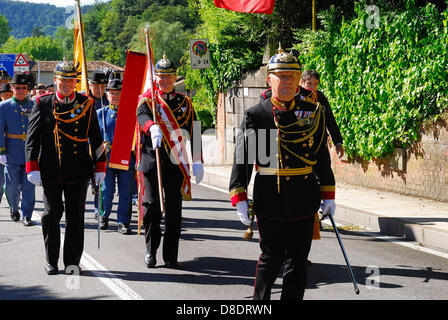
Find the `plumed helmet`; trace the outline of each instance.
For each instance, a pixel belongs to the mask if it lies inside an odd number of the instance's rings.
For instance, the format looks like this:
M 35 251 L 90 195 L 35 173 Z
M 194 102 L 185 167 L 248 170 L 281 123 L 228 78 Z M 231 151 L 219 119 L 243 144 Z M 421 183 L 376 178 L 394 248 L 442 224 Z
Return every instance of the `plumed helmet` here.
M 11 84 L 30 85 L 31 83 L 31 79 L 29 75 L 29 74 L 21 72 L 15 72 L 13 77 L 11 81 Z
M 300 72 L 302 69 L 301 65 L 298 59 L 292 52 L 288 53 L 283 50 L 280 44 L 278 51 L 278 53 L 271 57 L 268 66 L 268 72 L 293 71 Z
M 68 79 L 75 79 L 78 77 L 78 73 L 76 68 L 73 63 L 65 60 L 60 62 L 55 66 L 54 73 L 57 78 Z
M 3 84 L 2 84 L 0 89 L 0 93 L 7 92 L 11 92 L 12 94 L 11 88 L 10 90 L 10 85 L 9 83 L 5 83 Z
M 109 81 L 106 87 L 106 90 L 116 90 L 121 91 L 122 87 L 122 81 L 119 79 L 113 79 Z
M 90 83 L 99 84 L 107 84 L 108 80 L 108 79 L 106 75 L 103 70 L 98 69 L 93 71 L 92 70 L 91 76 L 89 80 Z
M 163 58 L 156 63 L 155 70 L 155 74 L 176 74 L 176 68 L 173 62 L 168 59 L 164 52 Z

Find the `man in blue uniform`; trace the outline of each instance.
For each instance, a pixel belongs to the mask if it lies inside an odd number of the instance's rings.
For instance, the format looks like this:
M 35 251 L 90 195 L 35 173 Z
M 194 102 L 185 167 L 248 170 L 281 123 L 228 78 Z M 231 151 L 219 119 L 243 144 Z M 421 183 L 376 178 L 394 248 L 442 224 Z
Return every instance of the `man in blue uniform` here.
M 109 105 L 109 102 L 106 96 L 105 90 L 108 80 L 106 75 L 103 71 L 99 70 L 94 70 L 91 75 L 91 77 L 89 80 L 89 96 L 93 98 L 95 102 L 95 109 L 97 110 L 105 106 Z
M 118 232 L 122 234 L 131 234 L 132 232 L 129 226 L 130 220 L 129 209 L 131 201 L 131 185 L 133 178 L 133 168 L 135 160 L 131 154 L 130 164 L 128 170 L 122 170 L 117 168 L 113 168 L 107 165 L 106 170 L 106 176 L 102 188 L 102 205 L 101 228 L 107 230 L 109 218 L 111 213 L 115 190 L 115 184 L 117 180 L 118 186 L 119 199 L 117 213 Z M 122 81 L 118 79 L 112 79 L 108 84 L 106 88 L 106 95 L 110 105 L 97 110 L 98 119 L 104 142 L 108 144 L 107 154 L 109 158 L 110 150 L 113 143 L 113 139 L 118 111 L 122 84 Z
M 25 74 L 16 72 L 11 82 L 11 87 L 13 94 L 12 98 L 0 103 L 0 163 L 5 166 L 5 193 L 9 203 L 11 219 L 16 222 L 20 219 L 19 204 L 21 198 L 21 207 L 23 218 L 23 224 L 30 227 L 34 224 L 31 218 L 35 203 L 35 186 L 27 180 L 25 169 L 25 144 L 26 134 L 28 127 L 28 120 L 33 104 L 27 97 L 29 85 L 29 77 Z

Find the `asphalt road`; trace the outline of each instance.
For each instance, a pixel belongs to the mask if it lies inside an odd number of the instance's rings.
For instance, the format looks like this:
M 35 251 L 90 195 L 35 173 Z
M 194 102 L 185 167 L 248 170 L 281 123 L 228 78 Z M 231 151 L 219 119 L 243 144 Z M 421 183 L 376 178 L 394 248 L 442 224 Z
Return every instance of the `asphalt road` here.
M 44 273 L 45 255 L 40 225 L 26 228 L 20 223 L 13 223 L 9 217 L 9 211 L 4 198 L 0 206 L 0 300 L 44 300 L 63 299 L 104 300 L 126 299 L 131 300 L 176 300 L 180 302 L 184 300 L 234 300 L 250 302 L 253 291 L 254 274 L 259 253 L 258 234 L 256 230 L 251 241 L 241 239 L 246 227 L 240 223 L 234 209 L 230 205 L 227 193 L 193 184 L 193 201 L 183 203 L 183 225 L 179 251 L 182 270 L 164 269 L 160 250 L 158 254 L 158 266 L 154 269 L 146 269 L 143 260 L 145 253 L 143 229 L 141 234 L 137 235 L 135 206 L 132 219 L 133 235 L 121 235 L 116 230 L 116 214 L 112 212 L 109 230 L 100 232 L 101 247 L 97 247 L 97 223 L 94 218 L 92 196 L 89 190 L 86 218 L 85 245 L 81 276 L 63 274 L 62 258 L 59 263 L 60 274 L 51 277 Z M 305 300 L 447 300 L 448 266 L 446 255 L 431 254 L 400 245 L 398 241 L 385 241 L 362 231 L 339 231 L 361 293 L 356 295 L 334 232 L 325 226 L 321 233 L 322 239 L 313 242 L 310 257 L 313 263 L 310 268 Z M 43 211 L 42 190 L 37 188 L 35 217 Z M 272 300 L 279 300 L 282 280 L 280 274 L 273 288 Z

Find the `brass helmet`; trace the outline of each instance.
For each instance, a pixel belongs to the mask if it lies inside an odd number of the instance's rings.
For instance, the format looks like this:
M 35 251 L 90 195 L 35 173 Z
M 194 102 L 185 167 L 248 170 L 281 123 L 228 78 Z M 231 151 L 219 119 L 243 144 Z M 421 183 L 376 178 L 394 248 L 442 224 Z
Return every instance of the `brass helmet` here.
M 78 73 L 76 68 L 73 64 L 72 62 L 69 62 L 64 59 L 64 61 L 59 62 L 56 66 L 54 70 L 54 73 L 57 78 L 68 79 L 75 79 L 78 77 Z
M 164 52 L 163 58 L 156 63 L 155 70 L 155 74 L 176 74 L 176 68 L 173 62 L 168 59 Z
M 279 44 L 278 53 L 271 57 L 269 61 L 268 68 L 268 72 L 292 71 L 301 72 L 302 68 L 300 63 L 298 59 L 292 52 L 290 53 L 285 52 Z

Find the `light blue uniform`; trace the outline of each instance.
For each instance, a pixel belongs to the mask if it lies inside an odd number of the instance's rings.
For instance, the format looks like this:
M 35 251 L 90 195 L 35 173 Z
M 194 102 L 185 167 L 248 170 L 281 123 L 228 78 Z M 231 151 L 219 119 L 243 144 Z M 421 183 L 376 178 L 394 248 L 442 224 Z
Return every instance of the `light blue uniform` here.
M 109 144 L 107 155 L 107 160 L 106 175 L 102 187 L 103 216 L 107 218 L 109 217 L 111 213 L 113 200 L 115 191 L 115 184 L 117 181 L 119 197 L 117 212 L 117 223 L 121 222 L 127 224 L 130 222 L 129 208 L 131 204 L 131 184 L 133 179 L 134 169 L 134 163 L 135 161 L 131 155 L 129 170 L 124 170 L 112 168 L 109 167 L 110 150 L 113 140 L 118 110 L 116 106 L 109 105 L 109 106 L 101 108 L 97 110 L 98 119 L 104 142 L 110 143 Z
M 5 166 L 4 174 L 5 184 L 5 194 L 9 204 L 11 212 L 18 212 L 20 199 L 21 197 L 21 207 L 23 218 L 31 218 L 35 203 L 35 186 L 27 180 L 27 176 L 25 170 L 25 142 L 28 125 L 28 119 L 33 105 L 33 101 L 27 100 L 20 106 L 14 97 L 0 103 L 0 155 L 6 155 L 7 162 Z

